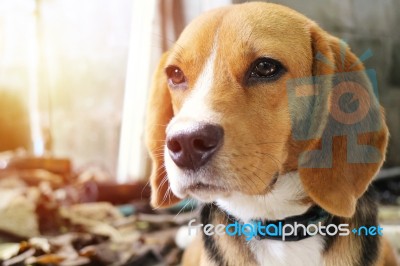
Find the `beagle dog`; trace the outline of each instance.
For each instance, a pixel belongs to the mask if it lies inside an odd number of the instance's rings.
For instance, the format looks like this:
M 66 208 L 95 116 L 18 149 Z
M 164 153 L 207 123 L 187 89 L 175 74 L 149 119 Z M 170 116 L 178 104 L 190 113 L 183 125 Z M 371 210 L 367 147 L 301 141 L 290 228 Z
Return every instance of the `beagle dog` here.
M 349 229 L 377 226 L 377 209 L 370 184 L 384 161 L 388 135 L 383 112 L 374 93 L 374 85 L 370 81 L 373 71 L 367 70 L 346 44 L 323 30 L 315 22 L 288 8 L 277 4 L 252 2 L 217 9 L 203 14 L 188 25 L 171 50 L 164 53 L 155 73 L 149 98 L 146 131 L 146 142 L 152 161 L 151 185 L 152 189 L 151 204 L 156 207 L 168 207 L 187 197 L 195 198 L 204 203 L 201 218 L 203 224 L 219 224 L 259 222 L 268 225 L 280 223 L 309 225 L 316 218 L 323 226 L 347 224 Z M 351 232 L 345 236 L 328 234 L 327 230 L 313 234 L 305 232 L 284 241 L 275 236 L 246 239 L 244 235 L 198 235 L 185 252 L 182 265 L 311 265 L 342 266 L 396 265 L 394 254 L 386 241 L 378 235 L 355 234 Z

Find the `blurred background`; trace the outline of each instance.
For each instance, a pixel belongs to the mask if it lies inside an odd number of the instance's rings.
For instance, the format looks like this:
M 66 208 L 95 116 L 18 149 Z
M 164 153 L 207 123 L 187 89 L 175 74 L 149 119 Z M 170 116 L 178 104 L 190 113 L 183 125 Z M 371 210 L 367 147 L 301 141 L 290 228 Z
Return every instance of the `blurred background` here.
M 149 191 L 148 180 L 150 165 L 143 141 L 143 125 L 145 117 L 145 106 L 151 75 L 162 52 L 172 46 L 182 30 L 194 17 L 212 8 L 246 1 L 228 0 L 84 0 L 0 0 L 0 263 L 7 265 L 152 265 L 179 264 L 183 246 L 177 245 L 175 239 L 178 228 L 194 215 L 193 206 L 178 206 L 169 210 L 152 210 L 148 204 Z M 364 62 L 367 68 L 375 69 L 378 77 L 379 100 L 384 107 L 391 136 L 386 162 L 375 183 L 380 201 L 380 218 L 390 239 L 400 250 L 400 30 L 400 0 L 344 0 L 302 1 L 280 0 L 268 1 L 286 5 L 313 19 L 326 30 L 346 41 L 358 57 L 370 49 L 374 55 Z

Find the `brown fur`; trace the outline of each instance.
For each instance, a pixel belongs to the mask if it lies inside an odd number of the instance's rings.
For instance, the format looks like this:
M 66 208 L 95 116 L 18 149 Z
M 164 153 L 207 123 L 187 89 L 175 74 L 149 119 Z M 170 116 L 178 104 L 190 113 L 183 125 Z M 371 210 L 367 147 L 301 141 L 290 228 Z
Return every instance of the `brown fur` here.
M 375 147 L 379 149 L 382 155 L 382 160 L 376 163 L 351 164 L 347 163 L 347 143 L 344 137 L 335 137 L 333 141 L 333 167 L 321 169 L 315 168 L 303 168 L 299 169 L 300 175 L 306 190 L 313 200 L 326 210 L 336 215 L 350 217 L 354 214 L 357 199 L 365 192 L 371 180 L 382 165 L 388 140 L 388 132 L 387 127 L 384 121 L 383 111 L 380 120 L 372 122 L 381 122 L 382 126 L 381 131 L 365 134 L 359 137 L 359 144 L 367 144 Z M 346 47 L 344 67 L 341 64 L 339 40 L 314 26 L 311 29 L 311 33 L 314 49 L 320 52 L 329 58 L 331 62 L 335 62 L 336 73 L 356 71 L 364 70 L 364 67 L 360 64 L 350 70 L 350 66 L 357 62 L 358 58 Z M 314 61 L 313 76 L 332 74 L 332 68 L 326 70 L 326 66 L 320 66 L 323 63 Z M 327 108 L 332 109 L 332 106 L 321 107 L 322 113 Z M 371 104 L 371 108 L 379 109 L 379 104 L 375 105 Z M 314 149 L 319 145 L 314 142 L 310 146 Z
M 346 47 L 346 60 L 342 67 L 339 40 L 325 32 L 313 22 L 294 11 L 280 5 L 261 3 L 249 3 L 215 10 L 199 17 L 186 28 L 173 48 L 164 55 L 154 76 L 154 82 L 151 90 L 147 121 L 147 143 L 153 163 L 153 171 L 151 177 L 153 207 L 166 207 L 180 200 L 169 191 L 162 154 L 164 145 L 166 127 L 172 116 L 178 114 L 194 85 L 209 55 L 215 41 L 218 45 L 214 79 L 207 100 L 209 108 L 224 115 L 219 123 L 225 130 L 224 144 L 209 164 L 218 174 L 229 173 L 224 181 L 231 191 L 238 191 L 250 195 L 265 195 L 276 172 L 283 174 L 290 171 L 298 171 L 304 188 L 308 195 L 303 201 L 313 201 L 332 214 L 342 217 L 353 217 L 358 199 L 364 194 L 371 180 L 381 166 L 383 161 L 388 139 L 388 133 L 383 114 L 377 102 L 370 102 L 370 108 L 379 113 L 378 120 L 382 128 L 377 132 L 366 133 L 358 136 L 358 143 L 376 147 L 382 154 L 381 161 L 374 163 L 347 163 L 346 151 L 347 141 L 343 136 L 334 137 L 332 148 L 333 156 L 333 168 L 303 168 L 298 166 L 298 158 L 303 151 L 321 149 L 321 140 L 299 141 L 293 139 L 288 94 L 286 88 L 287 82 L 295 78 L 317 76 L 346 72 L 358 61 L 357 57 Z M 258 83 L 249 88 L 244 85 L 244 74 L 252 62 L 261 56 L 269 56 L 281 61 L 288 70 L 281 78 L 271 83 Z M 326 254 L 327 265 L 344 265 L 358 260 L 358 256 L 361 243 L 353 237 L 339 239 Z M 322 134 L 326 129 L 328 113 L 333 110 L 331 90 L 322 90 L 320 101 L 313 111 L 314 115 L 312 129 Z M 237 243 L 234 239 L 224 236 L 219 241 L 227 258 L 236 258 L 231 264 L 244 265 L 254 261 L 249 252 L 243 250 L 244 243 Z M 169 90 L 164 70 L 169 65 L 177 65 L 185 73 L 188 83 L 188 90 Z M 202 241 L 197 241 L 194 248 L 190 248 L 184 258 L 188 265 L 193 265 L 194 258 L 202 258 L 203 265 L 208 265 L 203 249 L 197 254 Z M 318 51 L 336 65 L 335 69 L 315 59 Z M 306 95 L 318 89 L 309 87 L 299 91 L 300 95 Z M 384 244 L 380 254 L 389 254 L 387 244 Z M 308 110 L 300 108 L 295 112 L 299 117 Z M 350 70 L 354 71 L 364 70 L 364 66 L 360 64 Z M 328 89 L 333 83 L 328 77 L 325 82 Z M 385 255 L 380 255 L 379 263 L 383 263 Z M 367 93 L 372 94 L 371 87 Z M 387 263 L 381 265 L 394 265 Z
M 164 76 L 163 69 L 167 55 L 168 54 L 164 54 L 154 75 L 152 86 L 150 91 L 147 114 L 147 120 L 151 122 L 146 124 L 146 143 L 152 162 L 152 175 L 150 179 L 151 182 L 152 194 L 151 202 L 153 206 L 159 206 L 163 204 L 168 205 L 166 206 L 179 202 L 179 199 L 171 193 L 169 193 L 169 186 L 164 167 L 163 157 L 162 154 L 166 136 L 165 129 L 173 114 L 171 104 L 164 104 L 172 101 L 166 83 L 166 79 Z

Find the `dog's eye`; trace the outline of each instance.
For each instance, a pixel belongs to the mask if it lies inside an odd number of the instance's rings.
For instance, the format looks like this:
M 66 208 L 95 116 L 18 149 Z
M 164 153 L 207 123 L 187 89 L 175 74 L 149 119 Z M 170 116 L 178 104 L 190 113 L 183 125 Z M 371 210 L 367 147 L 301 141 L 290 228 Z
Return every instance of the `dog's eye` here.
M 247 78 L 249 82 L 253 81 L 262 80 L 273 80 L 278 77 L 283 73 L 285 69 L 284 68 L 280 62 L 274 59 L 270 58 L 260 58 L 253 63 L 250 68 L 250 71 Z
M 166 72 L 168 79 L 169 85 L 174 88 L 181 87 L 182 89 L 185 85 L 186 87 L 186 78 L 183 72 L 179 67 L 175 66 L 169 66 L 166 68 Z

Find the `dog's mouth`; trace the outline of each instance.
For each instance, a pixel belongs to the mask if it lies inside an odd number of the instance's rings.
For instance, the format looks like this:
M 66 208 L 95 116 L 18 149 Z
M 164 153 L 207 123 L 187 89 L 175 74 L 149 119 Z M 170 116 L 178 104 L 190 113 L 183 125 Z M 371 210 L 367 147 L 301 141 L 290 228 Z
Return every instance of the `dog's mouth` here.
M 226 191 L 226 189 L 222 187 L 216 185 L 203 183 L 201 182 L 199 182 L 192 185 L 191 185 L 186 189 L 189 191 L 194 192 L 203 190 L 214 191 Z
M 196 183 L 191 185 L 186 188 L 188 194 L 193 197 L 197 198 L 204 202 L 213 201 L 215 196 L 222 195 L 227 195 L 229 191 L 225 188 L 217 185 L 206 183 L 198 182 Z

